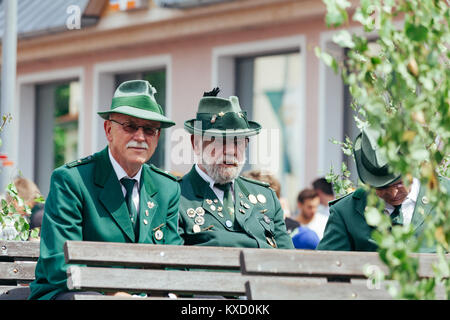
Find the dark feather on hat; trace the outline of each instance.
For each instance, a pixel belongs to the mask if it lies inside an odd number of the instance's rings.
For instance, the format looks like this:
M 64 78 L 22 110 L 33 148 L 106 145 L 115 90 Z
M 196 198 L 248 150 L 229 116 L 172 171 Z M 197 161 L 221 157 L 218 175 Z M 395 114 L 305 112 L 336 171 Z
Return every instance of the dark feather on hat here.
M 212 91 L 206 92 L 204 92 L 203 97 L 211 96 L 215 96 L 213 97 L 217 96 L 217 95 L 220 91 L 219 87 L 214 88 Z

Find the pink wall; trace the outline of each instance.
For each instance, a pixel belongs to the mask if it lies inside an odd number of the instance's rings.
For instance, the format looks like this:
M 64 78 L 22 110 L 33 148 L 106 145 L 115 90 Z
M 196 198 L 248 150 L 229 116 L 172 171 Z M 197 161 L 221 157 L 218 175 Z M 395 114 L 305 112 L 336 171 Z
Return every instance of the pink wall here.
M 191 38 L 154 44 L 140 43 L 133 47 L 123 48 L 79 56 L 69 56 L 61 58 L 18 65 L 18 75 L 64 68 L 80 66 L 85 67 L 84 100 L 85 113 L 83 118 L 85 129 L 91 132 L 92 121 L 93 69 L 94 64 L 103 62 L 167 54 L 171 55 L 172 61 L 172 118 L 177 124 L 175 128 L 183 128 L 184 121 L 195 116 L 198 102 L 204 91 L 210 90 L 212 69 L 212 51 L 214 47 L 267 39 L 297 35 L 304 35 L 307 40 L 307 49 L 301 54 L 306 54 L 306 122 L 306 166 L 305 170 L 306 176 L 303 184 L 306 185 L 316 178 L 317 169 L 318 141 L 318 69 L 319 63 L 314 53 L 314 47 L 319 44 L 320 31 L 326 31 L 322 16 L 321 18 L 281 25 L 263 26 L 245 30 L 237 30 Z M 95 152 L 92 148 L 92 139 L 84 142 L 86 151 Z M 171 168 L 183 172 L 187 170 L 186 166 Z

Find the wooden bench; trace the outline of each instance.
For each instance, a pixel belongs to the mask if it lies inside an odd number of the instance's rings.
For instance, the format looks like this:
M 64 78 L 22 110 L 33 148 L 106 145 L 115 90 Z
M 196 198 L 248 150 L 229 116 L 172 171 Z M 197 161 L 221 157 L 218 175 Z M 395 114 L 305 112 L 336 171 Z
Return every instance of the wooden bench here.
M 245 282 L 249 279 L 241 275 L 239 259 L 241 248 L 178 246 L 164 245 L 136 244 L 68 241 L 64 246 L 66 263 L 84 265 L 88 266 L 70 266 L 67 271 L 68 277 L 68 287 L 72 290 L 114 292 L 118 291 L 147 293 L 152 297 L 165 297 L 169 293 L 180 295 L 199 295 L 207 297 L 230 296 L 236 297 L 245 295 Z M 100 298 L 109 299 L 109 297 L 94 297 L 76 296 L 75 299 Z M 111 268 L 112 266 L 116 267 L 120 266 L 125 268 Z
M 249 299 L 259 300 L 282 299 L 280 300 L 299 299 L 303 300 L 312 299 L 335 299 L 339 300 L 346 299 L 368 299 L 372 300 L 385 299 L 393 299 L 385 287 L 390 281 L 381 282 L 380 271 L 387 276 L 387 268 L 380 260 L 377 252 L 354 252 L 291 250 L 243 249 L 240 256 L 242 275 L 255 276 L 246 283 L 246 294 Z M 415 254 L 420 259 L 419 276 L 424 278 L 433 276 L 432 264 L 437 261 L 437 256 L 433 254 Z M 311 277 L 322 279 L 322 283 L 311 283 L 305 280 Z M 443 299 L 444 295 L 443 287 L 439 287 L 437 298 Z
M 39 242 L 31 241 L 0 241 L 0 300 L 18 300 L 27 299 L 29 294 L 28 284 L 33 281 L 35 277 L 35 268 L 37 260 L 39 256 Z

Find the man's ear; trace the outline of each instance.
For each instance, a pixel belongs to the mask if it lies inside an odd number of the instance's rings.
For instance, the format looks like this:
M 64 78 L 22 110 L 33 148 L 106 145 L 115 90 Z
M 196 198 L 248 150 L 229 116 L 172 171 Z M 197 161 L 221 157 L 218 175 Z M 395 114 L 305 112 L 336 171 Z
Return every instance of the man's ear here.
M 104 123 L 104 129 L 106 137 L 109 143 L 110 142 L 112 141 L 111 129 L 112 127 L 111 125 L 111 121 L 107 120 L 105 120 Z

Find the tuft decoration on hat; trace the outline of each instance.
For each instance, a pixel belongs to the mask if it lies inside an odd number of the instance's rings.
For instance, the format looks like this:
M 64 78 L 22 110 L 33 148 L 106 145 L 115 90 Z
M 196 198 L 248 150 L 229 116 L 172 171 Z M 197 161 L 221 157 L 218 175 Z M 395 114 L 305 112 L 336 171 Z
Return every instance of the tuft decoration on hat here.
M 212 90 L 208 92 L 204 92 L 203 97 L 209 97 L 207 96 L 216 97 L 220 91 L 220 89 L 221 88 L 217 87 Z

